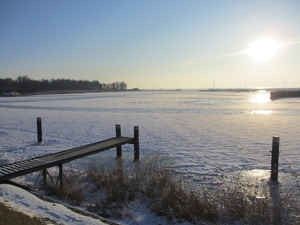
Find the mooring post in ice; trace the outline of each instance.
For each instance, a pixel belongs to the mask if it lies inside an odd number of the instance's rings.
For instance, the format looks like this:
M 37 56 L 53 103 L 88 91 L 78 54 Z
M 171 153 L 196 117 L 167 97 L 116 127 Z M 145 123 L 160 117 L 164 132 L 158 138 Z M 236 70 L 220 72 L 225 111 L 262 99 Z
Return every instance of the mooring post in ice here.
M 37 135 L 38 143 L 42 142 L 42 124 L 41 117 L 38 117 L 37 120 Z
M 117 124 L 116 127 L 116 137 L 121 137 L 121 125 Z M 122 146 L 117 146 L 119 147 L 116 147 L 117 157 L 119 157 L 117 158 L 122 157 Z
M 271 181 L 278 181 L 278 171 L 279 153 L 279 142 L 280 138 L 275 136 L 274 138 L 273 136 L 272 149 L 271 166 Z
M 139 128 L 138 126 L 134 126 L 134 160 L 139 160 L 140 156 L 139 141 Z

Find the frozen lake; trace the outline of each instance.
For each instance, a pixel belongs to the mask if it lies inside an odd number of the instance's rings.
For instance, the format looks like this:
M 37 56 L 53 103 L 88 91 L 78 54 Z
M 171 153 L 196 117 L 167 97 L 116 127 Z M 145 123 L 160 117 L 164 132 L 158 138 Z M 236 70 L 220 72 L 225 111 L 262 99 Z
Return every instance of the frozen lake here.
M 133 136 L 133 126 L 139 126 L 141 155 L 157 153 L 176 157 L 178 164 L 177 168 L 188 176 L 196 180 L 217 170 L 231 171 L 239 168 L 262 169 L 270 169 L 270 153 L 273 136 L 280 136 L 280 171 L 289 169 L 300 172 L 298 167 L 299 161 L 300 139 L 299 135 L 300 115 L 300 99 L 282 99 L 274 101 L 269 101 L 269 93 L 264 92 L 242 93 L 183 91 L 139 91 L 133 92 L 96 93 L 18 97 L 12 98 L 0 98 L 1 119 L 0 128 L 0 157 L 2 161 L 11 162 L 49 153 L 63 150 L 98 141 L 115 136 L 115 124 L 121 124 L 123 136 Z M 36 128 L 36 117 L 41 117 L 43 124 L 43 143 L 37 145 Z M 133 149 L 131 145 L 122 148 L 125 153 L 133 157 Z M 109 151 L 114 155 L 116 150 Z

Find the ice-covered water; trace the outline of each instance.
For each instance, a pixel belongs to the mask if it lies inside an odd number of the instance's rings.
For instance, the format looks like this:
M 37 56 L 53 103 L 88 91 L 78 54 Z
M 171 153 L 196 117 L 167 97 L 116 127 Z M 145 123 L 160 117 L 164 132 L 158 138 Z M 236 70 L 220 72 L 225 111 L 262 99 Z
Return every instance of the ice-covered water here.
M 216 92 L 182 91 L 139 91 L 131 92 L 97 93 L 35 96 L 8 98 L 0 98 L 1 119 L 0 128 L 0 159 L 10 162 L 52 152 L 63 150 L 98 141 L 115 136 L 115 124 L 121 124 L 123 136 L 133 136 L 133 128 L 136 124 L 140 129 L 140 139 L 141 155 L 159 153 L 165 155 L 176 156 L 178 164 L 178 169 L 196 180 L 203 175 L 207 175 L 218 169 L 229 171 L 243 167 L 259 169 L 270 169 L 270 153 L 273 136 L 280 136 L 280 169 L 290 168 L 298 172 L 300 141 L 299 135 L 300 115 L 300 108 L 299 99 L 282 99 L 274 101 L 269 101 L 269 93 L 262 92 L 242 93 Z M 42 117 L 43 127 L 43 143 L 37 145 L 36 128 L 36 117 Z M 125 153 L 133 156 L 132 145 L 123 147 Z M 116 150 L 111 150 L 114 155 Z

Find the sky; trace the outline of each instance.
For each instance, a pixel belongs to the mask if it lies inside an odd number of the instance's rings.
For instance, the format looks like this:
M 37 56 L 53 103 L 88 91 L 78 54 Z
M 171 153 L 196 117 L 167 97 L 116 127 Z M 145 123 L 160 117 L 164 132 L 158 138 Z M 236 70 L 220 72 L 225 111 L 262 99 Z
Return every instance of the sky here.
M 232 0 L 215 0 L 211 1 L 197 0 L 150 0 L 146 1 L 132 0 L 116 0 L 112 1 L 96 0 L 79 1 L 61 0 L 1 0 L 0 5 L 0 78 L 10 78 L 15 79 L 19 76 L 27 76 L 32 79 L 54 79 L 97 80 L 102 83 L 111 83 L 117 81 L 125 81 L 129 88 L 151 89 L 168 88 L 239 88 L 262 87 L 300 87 L 300 0 L 254 0 L 250 1 Z M 269 38 L 280 44 L 279 50 L 267 60 L 259 60 L 247 53 L 250 45 L 263 38 Z

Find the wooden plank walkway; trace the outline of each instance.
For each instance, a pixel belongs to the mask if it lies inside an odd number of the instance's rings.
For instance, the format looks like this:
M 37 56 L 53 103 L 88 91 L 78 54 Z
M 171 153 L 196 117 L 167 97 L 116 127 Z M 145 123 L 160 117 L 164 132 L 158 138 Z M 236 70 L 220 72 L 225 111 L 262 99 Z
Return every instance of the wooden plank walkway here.
M 115 148 L 121 146 L 125 144 L 134 144 L 134 145 L 138 144 L 138 138 L 124 137 L 120 136 L 102 141 L 71 149 L 30 159 L 9 164 L 0 166 L 0 182 L 4 182 L 10 179 L 31 173 L 38 171 L 44 170 L 51 167 L 58 166 L 71 161 L 84 157 L 110 149 Z

